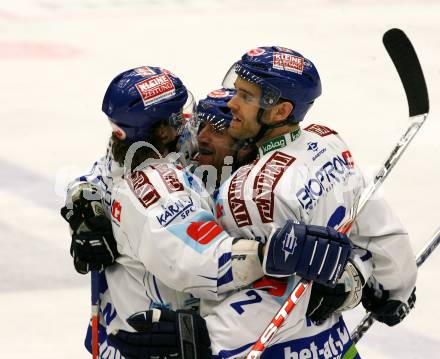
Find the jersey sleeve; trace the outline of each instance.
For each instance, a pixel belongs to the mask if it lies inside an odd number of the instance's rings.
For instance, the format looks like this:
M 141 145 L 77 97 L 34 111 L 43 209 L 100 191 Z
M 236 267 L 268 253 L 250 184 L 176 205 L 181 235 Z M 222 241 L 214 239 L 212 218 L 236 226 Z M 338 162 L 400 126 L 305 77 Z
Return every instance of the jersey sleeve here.
M 111 140 L 110 138 L 107 149 L 106 155 L 94 162 L 94 163 L 88 172 L 76 178 L 69 183 L 67 187 L 66 206 L 71 202 L 73 193 L 83 184 L 88 183 L 93 185 L 98 190 L 103 201 L 104 207 L 108 215 L 110 214 L 111 196 L 111 191 L 113 179 L 115 172 L 122 171 L 122 169 L 112 160 L 111 151 Z
M 231 258 L 232 239 L 216 222 L 210 208 L 210 197 L 203 189 L 196 178 L 169 166 L 163 166 L 153 169 L 134 172 L 114 188 L 112 208 L 112 217 L 113 229 L 120 252 L 138 259 L 145 267 L 147 271 L 155 275 L 167 286 L 181 292 L 188 292 L 197 297 L 216 300 L 219 295 L 234 288 Z
M 400 221 L 391 210 L 386 201 L 382 198 L 372 198 L 368 203 L 355 222 L 349 236 L 353 243 L 368 250 L 372 257 L 373 263 L 373 276 L 385 289 L 390 291 L 391 298 L 405 302 L 409 297 L 415 285 L 417 274 L 417 268 L 408 234 Z

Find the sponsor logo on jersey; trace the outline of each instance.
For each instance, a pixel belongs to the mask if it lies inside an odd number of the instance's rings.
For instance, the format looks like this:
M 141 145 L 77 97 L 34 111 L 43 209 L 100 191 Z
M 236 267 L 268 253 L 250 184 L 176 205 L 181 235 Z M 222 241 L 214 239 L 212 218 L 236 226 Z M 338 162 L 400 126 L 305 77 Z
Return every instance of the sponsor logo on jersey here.
M 149 77 L 149 76 L 157 74 L 152 70 L 152 69 L 146 66 L 142 67 L 135 69 L 135 72 L 141 76 L 145 77 Z
M 253 188 L 254 190 L 253 199 L 258 209 L 261 219 L 263 223 L 269 223 L 273 222 L 274 196 L 274 191 L 285 170 L 296 160 L 296 158 L 281 152 L 277 151 L 273 153 L 260 170 L 255 178 Z
M 240 168 L 234 176 L 230 183 L 228 191 L 228 203 L 233 217 L 236 223 L 239 228 L 247 225 L 251 225 L 252 222 L 247 209 L 244 198 L 244 187 L 246 179 L 253 166 L 252 165 L 248 165 Z
M 320 125 L 316 124 L 312 124 L 307 127 L 303 129 L 306 131 L 311 132 L 318 134 L 321 137 L 325 137 L 329 135 L 336 134 L 337 134 L 337 132 L 327 127 Z
M 313 162 L 314 161 L 320 156 L 324 153 L 326 152 L 326 148 L 319 149 L 318 147 L 318 143 L 316 142 L 308 142 L 308 151 L 312 151 L 315 152 L 315 153 L 312 158 Z
M 287 282 L 286 278 L 272 278 L 264 276 L 259 280 L 256 281 L 252 283 L 252 287 L 256 289 L 260 289 L 265 290 L 271 295 L 273 296 L 280 297 L 284 296 L 287 289 Z
M 138 91 L 142 98 L 144 105 L 147 106 L 156 103 L 165 98 L 172 97 L 175 93 L 175 87 L 171 79 L 167 74 L 164 73 L 159 75 L 146 79 L 140 82 L 135 85 Z
M 208 221 L 206 222 L 193 222 L 189 225 L 187 229 L 187 233 L 190 238 L 194 240 L 198 243 L 204 245 L 208 244 L 220 234 L 224 231 L 215 221 Z
M 290 138 L 292 142 L 296 140 L 301 134 L 301 130 L 299 129 L 297 130 L 296 130 L 290 133 Z
M 163 210 L 161 214 L 156 216 L 158 223 L 163 227 L 165 227 L 173 221 L 174 219 L 179 218 L 184 219 L 191 213 L 196 211 L 196 208 L 191 197 L 186 198 L 188 199 L 181 199 L 171 204 L 172 205 L 162 206 Z
M 273 68 L 297 73 L 298 74 L 302 74 L 304 69 L 304 57 L 296 56 L 292 54 L 280 52 L 273 52 Z
M 354 168 L 354 162 L 352 158 L 352 156 L 349 150 L 345 150 L 347 151 L 342 152 L 342 155 L 347 162 L 349 167 L 352 168 Z
M 341 359 L 348 346 L 347 344 L 351 342 L 347 328 L 345 326 L 341 328 L 333 328 L 332 333 L 324 335 L 318 334 L 316 340 L 312 340 L 307 346 L 301 346 L 301 350 L 297 350 L 298 346 L 294 346 L 290 345 L 284 348 L 284 358 L 287 359 L 314 358 L 326 358 Z
M 320 198 L 328 192 L 332 190 L 335 184 L 345 182 L 351 174 L 352 164 L 349 163 L 348 157 L 341 154 L 323 164 L 315 173 L 313 177 L 307 180 L 303 187 L 295 194 L 302 207 L 308 211 L 314 208 Z
M 310 151 L 316 151 L 318 150 L 318 146 L 317 142 L 308 142 L 307 145 L 308 143 L 308 148 L 306 148 Z
M 338 322 L 329 328 L 324 325 L 326 324 L 321 325 L 322 329 L 312 336 L 287 341 L 282 339 L 280 344 L 274 345 L 266 349 L 264 353 L 269 358 L 300 359 L 306 358 L 311 359 L 325 358 L 329 359 L 356 358 L 360 358 L 354 345 L 350 338 L 349 333 L 341 317 Z
M 267 142 L 262 145 L 263 155 L 264 155 L 271 151 L 285 147 L 287 145 L 284 136 L 279 136 Z
M 120 222 L 121 216 L 121 212 L 122 208 L 120 202 L 116 200 L 114 200 L 111 209 L 111 213 L 113 218 L 118 222 Z
M 146 208 L 157 202 L 160 198 L 159 194 L 150 181 L 148 177 L 144 172 L 140 171 L 134 171 L 127 176 L 127 182 L 129 186 L 136 196 L 142 205 Z
M 287 261 L 288 256 L 294 253 L 294 251 L 297 246 L 297 238 L 294 233 L 294 232 L 293 228 L 292 231 L 286 234 L 284 239 L 283 242 L 283 246 L 282 248 L 285 253 L 285 261 Z
M 218 219 L 224 216 L 224 207 L 220 201 L 215 205 L 215 211 L 216 219 Z
M 162 164 L 158 165 L 152 166 L 159 174 L 166 186 L 169 193 L 185 190 L 183 185 L 179 180 L 176 171 L 172 168 L 166 164 Z
M 265 50 L 261 48 L 255 48 L 257 49 L 252 49 L 247 52 L 247 55 L 250 56 L 260 56 L 265 53 Z

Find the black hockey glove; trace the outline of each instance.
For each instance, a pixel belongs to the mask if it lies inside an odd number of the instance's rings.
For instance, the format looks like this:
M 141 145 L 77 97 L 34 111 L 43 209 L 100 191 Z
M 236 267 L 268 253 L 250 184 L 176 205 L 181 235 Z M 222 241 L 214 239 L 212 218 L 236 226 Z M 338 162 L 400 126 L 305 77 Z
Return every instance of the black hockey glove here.
M 315 282 L 312 287 L 311 295 L 307 310 L 307 316 L 317 324 L 319 324 L 329 318 L 334 312 L 340 312 L 354 308 L 360 303 L 362 295 L 363 286 L 365 282 L 362 275 L 353 262 L 349 260 L 343 274 L 334 288 L 329 287 Z
M 92 270 L 100 271 L 113 263 L 119 254 L 117 250 L 117 245 L 112 232 L 111 222 L 105 215 L 99 194 L 95 187 L 87 183 L 79 186 L 78 188 L 72 195 L 71 203 L 61 209 L 61 214 L 65 220 L 69 223 L 71 230 L 71 243 L 70 252 L 74 260 L 74 267 L 78 273 L 85 274 Z
M 212 358 L 210 346 L 211 344 L 205 320 L 194 311 L 184 310 L 173 311 L 165 309 L 155 309 L 137 313 L 128 318 L 127 321 L 137 332 L 129 332 L 120 330 L 115 333 L 110 334 L 107 340 L 111 345 L 115 347 L 128 359 L 163 359 L 167 358 L 180 359 L 208 359 Z
M 399 323 L 407 316 L 411 309 L 415 306 L 416 297 L 415 293 L 416 289 L 415 287 L 407 303 L 396 300 L 389 300 L 390 293 L 386 290 L 382 290 L 375 288 L 369 281 L 363 290 L 362 301 L 363 306 L 367 311 L 371 312 L 374 318 L 375 319 L 389 326 L 393 326 Z

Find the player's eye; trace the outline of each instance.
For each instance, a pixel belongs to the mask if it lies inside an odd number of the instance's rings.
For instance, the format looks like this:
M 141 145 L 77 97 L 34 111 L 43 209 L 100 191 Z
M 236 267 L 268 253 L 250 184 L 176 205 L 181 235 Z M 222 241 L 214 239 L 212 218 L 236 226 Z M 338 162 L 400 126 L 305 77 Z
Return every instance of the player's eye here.
M 246 102 L 249 103 L 254 101 L 255 97 L 249 93 L 245 91 L 239 90 L 237 92 L 237 96 L 242 99 Z

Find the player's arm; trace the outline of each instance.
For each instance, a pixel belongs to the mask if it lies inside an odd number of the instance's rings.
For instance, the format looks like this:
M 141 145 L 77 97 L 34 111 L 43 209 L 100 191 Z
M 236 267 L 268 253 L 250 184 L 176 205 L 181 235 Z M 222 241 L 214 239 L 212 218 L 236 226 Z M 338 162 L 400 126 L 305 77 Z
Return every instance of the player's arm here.
M 350 249 L 349 241 L 346 237 L 326 227 L 297 225 L 290 221 L 283 228 L 274 228 L 264 252 L 257 242 L 244 239 L 238 240 L 232 237 L 220 226 L 215 222 L 215 218 L 200 198 L 183 189 L 170 194 L 167 187 L 162 185 L 160 176 L 154 170 L 142 174 L 138 173 L 129 178 L 113 193 L 117 201 L 121 200 L 121 215 L 118 221 L 113 220 L 113 229 L 119 244 L 118 249 L 140 259 L 148 270 L 168 286 L 179 291 L 189 292 L 196 297 L 217 300 L 221 294 L 247 285 L 265 274 L 279 276 L 289 276 L 295 273 L 328 285 L 334 285 L 336 279 L 342 274 Z M 263 265 L 259 261 L 258 252 L 262 253 Z M 298 242 L 291 242 L 295 237 Z
M 86 174 L 78 177 L 69 183 L 66 195 L 66 202 L 64 206 L 61 210 L 62 217 L 69 223 L 71 235 L 71 243 L 70 252 L 74 260 L 74 267 L 78 273 L 85 274 L 92 270 L 101 270 L 113 263 L 118 255 L 116 246 L 116 242 L 113 236 L 110 221 L 107 219 L 110 193 L 109 182 L 111 162 L 108 151 L 108 155 L 103 157 L 94 163 L 90 171 Z

